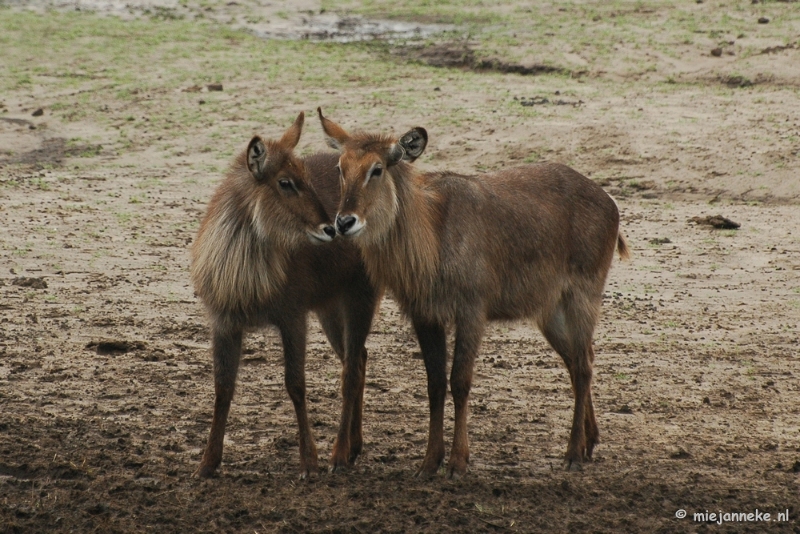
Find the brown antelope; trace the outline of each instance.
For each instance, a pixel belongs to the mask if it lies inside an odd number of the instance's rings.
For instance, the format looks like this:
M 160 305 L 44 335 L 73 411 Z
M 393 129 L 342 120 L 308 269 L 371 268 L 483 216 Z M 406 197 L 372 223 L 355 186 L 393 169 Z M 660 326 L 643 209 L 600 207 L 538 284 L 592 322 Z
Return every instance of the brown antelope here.
M 341 239 L 328 244 L 336 234 L 331 224 L 339 199 L 340 190 L 336 154 L 317 154 L 300 160 L 291 153 L 300 138 L 304 116 L 302 112 L 278 142 L 254 137 L 246 150 L 237 157 L 212 199 L 192 249 L 191 275 L 197 295 L 203 300 L 210 318 L 215 382 L 215 405 L 210 435 L 197 475 L 210 477 L 221 463 L 225 426 L 231 403 L 241 354 L 244 330 L 271 324 L 279 329 L 284 349 L 285 383 L 298 420 L 301 478 L 318 470 L 317 452 L 307 416 L 304 365 L 308 311 L 315 311 L 327 337 L 343 364 L 343 411 L 332 455 L 331 469 L 352 464 L 362 448 L 361 418 L 367 353 L 364 345 L 380 295 L 368 279 L 357 247 Z
M 566 468 L 579 469 L 582 461 L 590 459 L 599 435 L 590 392 L 593 360 L 592 337 L 598 317 L 605 282 L 616 248 L 624 259 L 630 252 L 620 231 L 617 204 L 598 185 L 565 165 L 545 163 L 523 166 L 480 176 L 463 176 L 448 172 L 420 173 L 408 164 L 424 152 L 428 135 L 422 127 L 413 129 L 398 139 L 363 133 L 351 135 L 318 112 L 329 145 L 340 150 L 342 196 L 336 221 L 337 231 L 357 243 L 372 282 L 389 288 L 405 314 L 410 316 L 421 348 L 427 372 L 430 409 L 430 426 L 427 452 L 418 474 L 434 474 L 444 461 L 443 417 L 446 388 L 446 326 L 455 324 L 455 345 L 450 381 L 455 408 L 454 438 L 447 469 L 448 477 L 465 474 L 469 456 L 467 429 L 468 401 L 474 365 L 487 321 L 532 318 L 568 367 L 575 398 L 573 423 L 566 455 Z

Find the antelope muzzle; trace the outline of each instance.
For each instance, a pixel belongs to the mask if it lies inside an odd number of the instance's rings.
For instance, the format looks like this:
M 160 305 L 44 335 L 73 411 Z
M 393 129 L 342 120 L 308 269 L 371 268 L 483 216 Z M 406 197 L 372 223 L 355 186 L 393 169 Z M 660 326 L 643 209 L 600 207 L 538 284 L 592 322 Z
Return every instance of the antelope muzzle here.
M 338 214 L 336 218 L 336 229 L 340 235 L 351 237 L 355 236 L 361 232 L 365 226 L 361 219 L 357 216 L 352 214 Z

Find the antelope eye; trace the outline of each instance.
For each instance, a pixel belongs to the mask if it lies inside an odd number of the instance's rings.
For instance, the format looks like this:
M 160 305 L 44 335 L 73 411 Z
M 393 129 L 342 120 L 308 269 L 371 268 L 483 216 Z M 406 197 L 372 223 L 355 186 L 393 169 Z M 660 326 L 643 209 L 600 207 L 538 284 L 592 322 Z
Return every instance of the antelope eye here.
M 285 191 L 294 191 L 295 189 L 291 181 L 286 179 L 282 179 L 278 181 L 278 183 L 280 188 Z
M 370 178 L 377 178 L 381 176 L 383 172 L 383 170 L 381 167 L 377 167 L 372 170 L 370 174 Z

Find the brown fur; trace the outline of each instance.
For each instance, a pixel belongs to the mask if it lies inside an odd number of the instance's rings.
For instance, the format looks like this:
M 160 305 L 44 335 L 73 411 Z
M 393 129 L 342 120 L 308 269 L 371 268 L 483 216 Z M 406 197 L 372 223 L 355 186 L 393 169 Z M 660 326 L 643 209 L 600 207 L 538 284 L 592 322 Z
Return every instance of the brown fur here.
M 421 174 L 402 161 L 392 165 L 391 156 L 402 143 L 381 136 L 352 137 L 329 120 L 321 118 L 330 143 L 341 148 L 340 166 L 343 174 L 343 197 L 336 223 L 340 231 L 354 231 L 353 241 L 361 248 L 367 270 L 374 283 L 387 285 L 415 327 L 426 364 L 431 413 L 429 445 L 420 473 L 434 473 L 444 459 L 443 412 L 446 384 L 446 327 L 455 324 L 455 348 L 450 381 L 456 415 L 454 440 L 447 473 L 458 476 L 466 471 L 469 454 L 466 425 L 473 366 L 487 321 L 532 318 L 567 365 L 575 394 L 574 420 L 566 456 L 567 466 L 575 468 L 590 457 L 599 436 L 591 399 L 592 337 L 602 299 L 603 290 L 615 248 L 623 258 L 630 253 L 620 230 L 617 205 L 598 185 L 568 167 L 556 164 L 527 165 L 480 176 L 463 176 L 445 172 Z M 386 168 L 382 177 L 365 180 L 366 173 L 378 166 Z
M 361 416 L 367 353 L 364 344 L 380 294 L 370 283 L 357 249 L 343 240 L 315 245 L 307 233 L 332 220 L 340 195 L 336 154 L 318 154 L 302 159 L 295 158 L 290 151 L 298 141 L 292 138 L 285 142 L 263 142 L 268 154 L 263 171 L 256 177 L 248 166 L 248 151 L 243 152 L 235 159 L 226 177 L 212 198 L 192 249 L 192 278 L 197 295 L 204 301 L 210 317 L 215 374 L 216 399 L 210 438 L 197 474 L 210 477 L 221 462 L 225 424 L 232 399 L 241 352 L 243 332 L 247 329 L 272 324 L 279 328 L 284 349 L 286 386 L 296 411 L 299 429 L 301 475 L 307 475 L 318 470 L 317 454 L 307 417 L 304 369 L 307 313 L 315 311 L 332 346 L 343 363 L 343 411 L 331 464 L 335 468 L 354 463 L 362 447 Z M 276 183 L 282 179 L 291 179 L 297 191 L 285 193 Z

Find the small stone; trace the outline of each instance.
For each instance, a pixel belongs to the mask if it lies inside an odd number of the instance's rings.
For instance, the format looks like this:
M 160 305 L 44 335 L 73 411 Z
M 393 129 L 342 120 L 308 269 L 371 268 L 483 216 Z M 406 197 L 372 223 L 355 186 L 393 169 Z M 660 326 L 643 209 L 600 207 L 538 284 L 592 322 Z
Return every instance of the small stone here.
M 721 48 L 715 48 L 711 50 L 711 55 L 715 57 L 721 57 L 722 53 L 723 52 Z
M 37 117 L 41 116 L 45 113 L 44 112 L 42 108 L 37 108 L 32 114 L 32 116 Z
M 761 17 L 758 19 L 758 23 L 761 24 L 765 24 L 769 23 L 770 20 L 766 17 Z
M 214 83 L 212 84 L 208 84 L 207 87 L 208 91 L 223 91 L 223 85 L 220 83 Z

